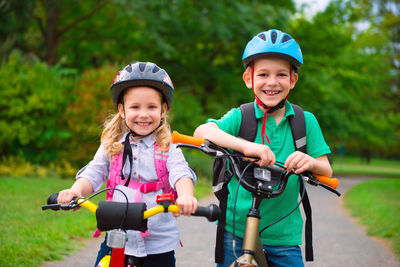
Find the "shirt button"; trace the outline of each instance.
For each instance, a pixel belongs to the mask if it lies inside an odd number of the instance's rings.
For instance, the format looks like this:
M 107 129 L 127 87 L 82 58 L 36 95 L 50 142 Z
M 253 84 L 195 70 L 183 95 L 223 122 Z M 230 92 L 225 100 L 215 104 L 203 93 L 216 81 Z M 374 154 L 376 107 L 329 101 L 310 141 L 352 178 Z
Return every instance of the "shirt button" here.
M 136 175 L 136 172 L 132 173 L 135 175 Z

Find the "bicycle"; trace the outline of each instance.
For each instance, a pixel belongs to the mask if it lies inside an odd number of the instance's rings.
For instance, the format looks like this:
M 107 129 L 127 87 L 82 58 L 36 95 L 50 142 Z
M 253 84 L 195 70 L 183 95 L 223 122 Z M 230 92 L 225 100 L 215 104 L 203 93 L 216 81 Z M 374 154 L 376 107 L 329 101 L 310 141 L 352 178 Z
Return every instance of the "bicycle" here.
M 96 215 L 97 227 L 100 231 L 108 231 L 107 244 L 112 250 L 111 254 L 106 256 L 99 261 L 98 267 L 127 267 L 142 266 L 135 263 L 133 257 L 126 256 L 124 253 L 127 237 L 126 230 L 135 230 L 144 232 L 147 228 L 147 219 L 160 213 L 166 212 L 179 213 L 179 207 L 175 203 L 173 194 L 164 194 L 158 195 L 156 201 L 158 205 L 150 209 L 146 209 L 146 203 L 129 203 L 125 194 L 120 190 L 116 188 L 110 188 L 101 191 L 86 198 L 74 198 L 71 202 L 64 204 L 57 204 L 58 193 L 53 193 L 48 197 L 47 204 L 42 206 L 42 210 L 67 210 L 76 209 L 80 207 L 84 207 Z M 99 201 L 98 206 L 88 199 L 107 190 L 119 190 L 125 197 L 127 202 Z M 206 217 L 210 222 L 218 220 L 220 212 L 219 207 L 213 203 L 206 207 L 198 206 L 196 212 L 191 216 L 201 216 Z
M 232 267 L 241 266 L 268 267 L 267 256 L 264 251 L 260 238 L 261 232 L 275 223 L 285 218 L 297 209 L 303 199 L 305 190 L 304 181 L 314 186 L 321 186 L 331 192 L 339 196 L 341 195 L 336 189 L 338 185 L 338 179 L 315 175 L 308 171 L 301 174 L 286 171 L 281 162 L 277 162 L 274 166 L 261 167 L 256 164 L 257 158 L 245 157 L 244 155 L 231 152 L 227 149 L 217 145 L 208 140 L 181 134 L 175 131 L 172 133 L 172 143 L 175 143 L 179 147 L 199 150 L 204 153 L 216 157 L 226 157 L 229 161 L 229 165 L 232 172 L 230 176 L 234 175 L 241 186 L 251 193 L 253 198 L 252 205 L 247 216 L 242 248 L 242 256 L 238 257 L 230 266 Z M 297 175 L 303 185 L 303 190 L 301 199 L 295 208 L 286 215 L 260 231 L 259 227 L 260 217 L 259 207 L 263 199 L 268 199 L 276 197 L 282 194 L 285 189 L 288 180 L 291 175 Z

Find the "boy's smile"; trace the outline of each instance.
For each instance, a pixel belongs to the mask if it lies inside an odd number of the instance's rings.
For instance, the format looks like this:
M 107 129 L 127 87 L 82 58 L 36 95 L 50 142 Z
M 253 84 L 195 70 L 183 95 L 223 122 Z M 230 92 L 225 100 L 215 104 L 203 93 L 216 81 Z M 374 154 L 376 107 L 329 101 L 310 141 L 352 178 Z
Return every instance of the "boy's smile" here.
M 285 60 L 277 58 L 261 58 L 254 61 L 253 69 L 253 78 L 251 72 L 251 64 L 243 75 L 243 78 L 247 87 L 251 89 L 254 85 L 254 93 L 266 106 L 271 107 L 278 105 L 281 101 L 287 97 L 290 91 L 294 86 L 298 78 L 297 74 L 291 69 L 290 63 Z

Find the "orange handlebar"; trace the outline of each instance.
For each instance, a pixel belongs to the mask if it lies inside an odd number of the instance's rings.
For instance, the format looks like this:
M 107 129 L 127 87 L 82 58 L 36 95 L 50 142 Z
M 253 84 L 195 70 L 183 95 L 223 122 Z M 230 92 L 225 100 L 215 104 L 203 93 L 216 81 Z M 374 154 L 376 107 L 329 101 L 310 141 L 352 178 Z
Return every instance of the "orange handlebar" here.
M 325 176 L 314 174 L 312 175 L 317 178 L 319 182 L 327 185 L 335 189 L 337 189 L 339 182 L 337 178 L 330 178 Z
M 178 133 L 177 131 L 173 131 L 172 136 L 172 143 L 177 143 L 188 144 L 200 147 L 201 145 L 205 143 L 205 139 L 199 138 L 197 138 L 190 136 Z

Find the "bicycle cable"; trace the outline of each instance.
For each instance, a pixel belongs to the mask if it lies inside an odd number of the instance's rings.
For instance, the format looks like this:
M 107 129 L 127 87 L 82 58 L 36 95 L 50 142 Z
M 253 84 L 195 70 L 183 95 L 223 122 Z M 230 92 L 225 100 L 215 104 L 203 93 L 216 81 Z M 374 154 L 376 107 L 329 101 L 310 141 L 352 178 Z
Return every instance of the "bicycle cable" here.
M 260 236 L 262 232 L 273 225 L 281 221 L 292 214 L 300 205 L 303 200 L 305 192 L 305 187 L 303 179 L 298 175 L 299 178 L 301 183 L 303 184 L 303 189 L 300 200 L 297 204 L 296 207 L 287 214 L 276 221 L 270 224 L 265 227 L 260 231 L 259 230 L 259 234 Z

